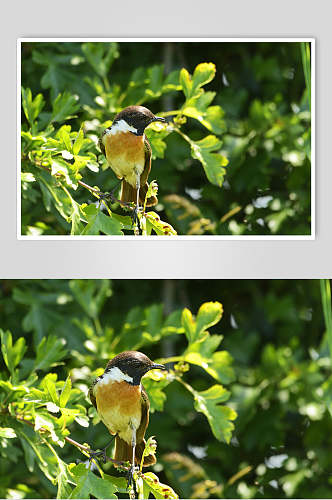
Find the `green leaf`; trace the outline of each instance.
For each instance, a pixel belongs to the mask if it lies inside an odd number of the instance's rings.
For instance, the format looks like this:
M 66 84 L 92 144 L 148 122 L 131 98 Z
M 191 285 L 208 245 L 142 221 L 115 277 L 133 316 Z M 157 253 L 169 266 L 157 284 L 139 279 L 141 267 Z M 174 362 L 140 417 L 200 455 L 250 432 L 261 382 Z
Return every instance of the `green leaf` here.
M 73 146 L 72 151 L 74 155 L 77 155 L 81 149 L 84 141 L 84 136 L 83 129 L 81 128 L 78 133 Z
M 71 473 L 76 483 L 76 485 L 69 498 L 75 498 L 89 499 L 90 495 L 96 498 L 100 498 L 104 499 L 111 498 L 118 498 L 114 493 L 118 491 L 118 487 L 113 482 L 113 478 L 105 474 L 100 478 L 93 473 L 85 464 L 79 464 L 71 468 Z
M 59 400 L 57 392 L 55 383 L 57 378 L 57 375 L 52 373 L 48 373 L 43 379 L 41 383 L 41 387 L 46 393 L 51 401 L 58 406 L 59 404 Z
M 214 78 L 216 70 L 215 64 L 211 63 L 202 63 L 197 65 L 191 78 L 189 73 L 184 67 L 180 72 L 180 83 L 187 100 L 193 97 L 199 96 L 203 93 L 202 86 L 210 82 Z
M 75 189 L 76 189 L 78 185 L 77 180 L 74 173 L 68 171 L 68 163 L 60 158 L 53 159 L 52 157 L 51 162 L 51 175 L 53 176 L 61 174 L 64 178 L 67 185 Z
M 49 336 L 43 338 L 41 342 L 37 348 L 36 358 L 34 366 L 34 370 L 40 370 L 47 371 L 52 367 L 58 365 L 61 360 L 67 355 L 67 350 L 63 347 L 65 344 L 65 340 L 54 336 Z
M 35 169 L 34 173 L 39 182 L 43 198 L 44 205 L 47 212 L 52 212 L 54 207 L 68 224 L 68 229 L 73 213 L 73 205 L 72 198 L 68 194 L 59 181 L 56 179 L 48 172 Z M 50 317 L 53 311 L 49 311 L 49 315 Z M 70 177 L 71 182 L 74 177 Z
M 185 308 L 182 313 L 182 317 L 181 320 L 189 343 L 200 341 L 206 338 L 206 330 L 220 321 L 223 312 L 222 305 L 218 302 L 208 302 L 201 305 L 199 310 L 195 321 L 192 314 L 189 309 Z
M 191 153 L 192 157 L 200 161 L 205 171 L 207 178 L 211 183 L 220 187 L 222 186 L 226 171 L 224 167 L 228 165 L 228 160 L 222 154 L 213 152 L 221 148 L 221 143 L 214 135 L 209 135 L 201 140 L 191 142 Z
M 206 109 L 199 109 L 198 107 L 190 106 L 186 103 L 186 106 L 182 109 L 183 114 L 189 117 L 196 119 L 204 126 L 210 131 L 215 133 L 220 134 L 225 131 L 225 123 L 223 119 L 224 113 L 220 106 L 211 106 Z M 207 94 L 202 94 L 199 99 L 204 96 Z
M 102 77 L 106 77 L 111 65 L 115 59 L 119 57 L 118 45 L 116 42 L 106 43 L 88 42 L 82 44 L 82 50 L 85 55 L 87 60 L 93 68 L 98 75 Z
M 1 349 L 4 360 L 9 371 L 13 375 L 15 367 L 19 364 L 23 357 L 27 349 L 24 337 L 20 337 L 13 345 L 12 340 L 12 334 L 8 331 L 4 332 L 4 331 L 0 329 L 1 343 Z
M 33 331 L 35 333 L 34 338 L 36 346 L 40 343 L 44 336 L 57 321 L 58 323 L 60 319 L 60 315 L 51 310 L 47 307 L 43 307 L 40 303 L 36 303 L 31 305 L 27 314 L 24 318 L 23 323 L 23 329 L 27 332 Z
M 155 128 L 148 127 L 145 132 L 151 146 L 152 150 L 152 159 L 159 158 L 164 158 L 167 145 L 164 140 L 171 132 L 165 128 L 161 129 L 157 131 Z
M 142 475 L 144 488 L 144 494 L 143 498 L 149 498 L 149 493 L 151 492 L 155 499 L 164 499 L 166 498 L 171 499 L 178 499 L 179 497 L 171 487 L 165 484 L 160 483 L 159 479 L 157 475 L 151 472 L 147 472 Z
M 148 69 L 148 75 L 150 80 L 148 89 L 146 89 L 146 93 L 152 97 L 157 97 L 161 95 L 162 82 L 163 78 L 163 73 L 164 69 L 163 65 L 154 65 Z
M 308 42 L 302 42 L 300 43 L 301 49 L 301 53 L 303 69 L 305 78 L 307 95 L 308 95 L 308 106 L 310 111 L 311 109 L 311 68 L 310 43 Z
M 72 384 L 70 376 L 69 374 L 62 389 L 59 400 L 60 407 L 65 407 L 69 399 L 71 391 L 72 385 Z
M 189 72 L 184 68 L 182 68 L 180 72 L 180 76 L 179 80 L 186 98 L 188 98 L 191 96 L 192 90 L 192 83 Z
M 201 63 L 196 66 L 194 71 L 192 79 L 193 83 L 192 93 L 196 93 L 197 89 L 208 83 L 214 79 L 216 71 L 216 67 L 214 63 Z
M 110 216 L 103 213 L 99 208 L 92 204 L 82 209 L 87 221 L 87 223 L 84 229 L 81 234 L 84 235 L 97 235 L 101 234 L 112 235 L 123 235 L 121 222 Z
M 31 127 L 40 113 L 44 106 L 45 102 L 42 94 L 38 94 L 33 101 L 32 94 L 30 88 L 24 89 L 23 86 L 21 90 L 22 94 L 22 104 L 25 115 Z
M 196 319 L 196 339 L 200 337 L 204 331 L 213 326 L 219 322 L 222 316 L 223 310 L 222 304 L 218 302 L 207 302 L 202 304 L 198 311 Z
M 33 472 L 35 460 L 43 472 L 46 472 L 47 477 L 51 480 L 53 480 L 52 475 L 47 471 L 48 463 L 44 452 L 45 450 L 43 445 L 41 445 L 39 437 L 34 431 L 34 430 L 26 426 L 21 425 L 16 431 L 21 440 L 24 451 L 27 467 L 30 472 Z
M 156 212 L 152 211 L 146 213 L 146 220 L 147 234 L 150 235 L 152 231 L 153 230 L 154 230 L 156 234 L 161 235 L 170 236 L 175 235 L 177 234 L 174 228 L 169 224 L 165 222 L 161 221 L 159 216 Z
M 155 455 L 157 447 L 157 443 L 154 436 L 152 436 L 148 438 L 145 444 L 145 446 L 141 459 L 140 466 L 140 470 L 142 471 L 144 460 L 145 457 L 151 455 Z
M 76 279 L 69 282 L 69 286 L 76 300 L 88 315 L 88 316 L 96 320 L 107 298 L 111 297 L 112 292 L 109 280 L 80 280 Z
M 156 381 L 151 378 L 145 377 L 143 381 L 144 387 L 148 394 L 150 403 L 150 410 L 152 414 L 156 411 L 162 411 L 164 407 L 164 404 L 167 398 L 164 390 L 170 382 L 169 380 L 165 379 L 160 380 Z
M 72 492 L 72 488 L 71 484 L 72 480 L 70 473 L 69 466 L 58 457 L 58 464 L 59 472 L 56 477 L 56 481 L 58 486 L 57 495 L 57 499 L 64 499 L 69 498 Z
M 182 326 L 184 327 L 185 333 L 189 343 L 193 342 L 195 338 L 196 327 L 195 322 L 193 316 L 191 312 L 188 308 L 184 308 L 182 313 L 181 320 Z
M 71 127 L 67 125 L 63 125 L 65 126 L 60 127 L 56 134 L 56 137 L 60 139 L 63 145 L 68 152 L 72 153 L 73 149 L 72 148 L 72 144 L 70 136 Z
M 331 294 L 330 279 L 321 279 L 320 282 L 321 297 L 323 309 L 327 339 L 329 347 L 331 361 L 332 359 L 332 311 Z
M 11 439 L 17 437 L 17 435 L 14 429 L 5 427 L 0 427 L 0 437 Z
M 78 111 L 80 107 L 78 103 L 78 97 L 72 95 L 65 91 L 61 94 L 59 94 L 55 100 L 52 105 L 52 110 L 51 121 L 60 123 L 64 121 L 74 117 L 73 115 Z
M 226 351 L 219 351 L 215 352 L 219 345 L 222 339 L 222 336 L 216 335 L 205 337 L 203 342 L 198 341 L 190 344 L 184 354 L 184 360 L 190 363 L 195 364 L 201 367 L 210 375 L 219 382 L 227 384 L 234 380 L 234 371 L 231 365 L 233 360 L 230 354 Z
M 236 412 L 232 409 L 226 406 L 221 405 L 219 404 L 226 401 L 229 399 L 230 393 L 220 385 L 214 385 L 205 391 L 200 392 L 194 391 L 194 395 L 195 401 L 194 405 L 196 410 L 203 413 L 207 418 L 214 436 L 220 441 L 224 440 L 227 444 L 230 442 L 231 437 L 234 426 L 232 422 L 237 416 Z

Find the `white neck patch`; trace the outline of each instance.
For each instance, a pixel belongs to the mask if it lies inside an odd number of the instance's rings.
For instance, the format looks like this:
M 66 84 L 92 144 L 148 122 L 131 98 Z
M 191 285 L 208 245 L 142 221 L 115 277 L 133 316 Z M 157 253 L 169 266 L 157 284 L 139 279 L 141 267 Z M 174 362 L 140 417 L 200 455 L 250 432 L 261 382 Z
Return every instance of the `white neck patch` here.
M 125 381 L 131 383 L 133 382 L 133 378 L 128 375 L 124 373 L 117 367 L 113 367 L 106 373 L 105 373 L 99 381 L 98 384 L 107 384 L 110 382 L 118 382 Z
M 130 132 L 137 133 L 137 129 L 130 125 L 124 120 L 123 119 L 111 126 L 111 127 L 106 133 L 105 135 L 113 135 L 122 132 Z

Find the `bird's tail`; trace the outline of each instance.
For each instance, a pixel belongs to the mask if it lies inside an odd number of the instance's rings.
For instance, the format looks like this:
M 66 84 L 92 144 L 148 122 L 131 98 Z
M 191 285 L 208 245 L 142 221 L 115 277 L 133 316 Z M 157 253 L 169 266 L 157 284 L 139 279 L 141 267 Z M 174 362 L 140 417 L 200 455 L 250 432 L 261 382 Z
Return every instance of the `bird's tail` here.
M 118 436 L 116 436 L 116 442 L 114 459 L 118 461 L 129 461 L 131 464 L 132 458 L 132 446 L 123 440 Z M 143 438 L 143 441 L 136 444 L 135 453 L 135 463 L 139 466 L 141 462 L 144 449 L 145 449 L 145 441 Z M 149 455 L 144 457 L 143 466 L 148 466 L 152 465 L 156 463 L 156 458 L 154 454 Z
M 121 198 L 120 198 L 122 202 L 132 202 L 136 203 L 137 195 L 137 190 L 124 180 L 122 182 Z M 145 198 L 148 188 L 148 183 L 140 187 L 139 198 L 139 202 L 142 206 L 144 204 Z M 155 196 L 152 196 L 147 199 L 146 206 L 149 207 L 156 205 L 159 202 Z

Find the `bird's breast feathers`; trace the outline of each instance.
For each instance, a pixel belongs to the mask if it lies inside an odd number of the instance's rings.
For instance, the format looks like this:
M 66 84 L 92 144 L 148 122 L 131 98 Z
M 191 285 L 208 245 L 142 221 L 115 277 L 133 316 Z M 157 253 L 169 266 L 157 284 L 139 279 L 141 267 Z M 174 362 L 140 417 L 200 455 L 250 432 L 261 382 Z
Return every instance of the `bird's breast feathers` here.
M 144 135 L 137 135 L 130 130 L 129 124 L 127 131 L 124 126 L 118 127 L 116 123 L 113 130 L 113 126 L 105 133 L 102 139 L 104 145 L 107 160 L 112 169 L 119 178 L 123 178 L 134 187 L 136 184 L 136 173 L 141 175 L 144 169 L 145 161 Z
M 105 373 L 95 385 L 93 391 L 96 398 L 97 411 L 101 419 L 112 434 L 116 434 L 130 444 L 132 437 L 132 426 L 138 429 L 141 421 L 141 385 L 132 385 L 117 373 L 109 374 Z

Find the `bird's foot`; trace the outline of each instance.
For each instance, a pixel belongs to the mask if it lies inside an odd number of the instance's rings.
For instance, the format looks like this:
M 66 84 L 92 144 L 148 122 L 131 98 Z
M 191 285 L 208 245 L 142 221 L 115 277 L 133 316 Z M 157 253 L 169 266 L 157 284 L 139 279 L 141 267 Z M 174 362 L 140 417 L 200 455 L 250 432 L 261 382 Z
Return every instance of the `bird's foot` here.
M 141 207 L 138 205 L 137 204 L 133 210 L 131 217 L 132 217 L 133 225 L 139 226 L 139 214 L 142 213 L 143 213 L 143 207 Z
M 139 469 L 139 467 L 134 467 L 136 466 L 131 465 L 130 469 L 128 470 L 128 474 L 127 489 L 129 489 L 131 488 L 135 490 L 135 484 L 134 477 L 134 473 L 138 471 Z
M 89 461 L 90 461 L 97 458 L 97 459 L 102 458 L 104 464 L 105 463 L 107 462 L 107 456 L 106 451 L 107 447 L 99 451 L 89 450 Z
M 104 201 L 109 201 L 112 203 L 117 203 L 123 207 L 124 208 L 132 208 L 133 204 L 134 203 L 129 202 L 125 202 L 115 197 L 112 190 L 111 192 L 98 192 L 98 196 L 99 200 Z

